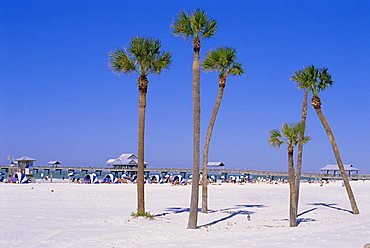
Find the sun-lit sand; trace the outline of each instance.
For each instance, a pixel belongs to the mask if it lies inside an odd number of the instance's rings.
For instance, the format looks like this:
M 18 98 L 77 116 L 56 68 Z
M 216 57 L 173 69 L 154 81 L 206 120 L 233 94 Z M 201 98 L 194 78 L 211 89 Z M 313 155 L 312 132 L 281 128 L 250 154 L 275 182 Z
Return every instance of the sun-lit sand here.
M 218 185 L 210 185 L 209 204 L 211 212 L 207 214 L 199 214 L 199 230 L 186 230 L 190 192 L 190 186 L 146 185 L 146 209 L 157 216 L 154 220 L 144 219 L 136 219 L 130 216 L 136 205 L 136 185 L 129 184 L 109 185 L 82 185 L 62 183 L 51 183 L 19 185 L 13 184 L 0 184 L 0 195 L 1 199 L 0 210 L 0 247 L 161 247 L 165 246 L 178 247 L 309 247 L 361 247 L 370 241 L 370 182 L 351 182 L 362 214 L 355 216 L 350 213 L 350 206 L 345 191 L 340 182 L 331 183 L 322 187 L 317 184 L 302 184 L 299 214 L 300 225 L 296 228 L 288 228 L 288 185 L 253 184 L 239 185 L 230 184 Z

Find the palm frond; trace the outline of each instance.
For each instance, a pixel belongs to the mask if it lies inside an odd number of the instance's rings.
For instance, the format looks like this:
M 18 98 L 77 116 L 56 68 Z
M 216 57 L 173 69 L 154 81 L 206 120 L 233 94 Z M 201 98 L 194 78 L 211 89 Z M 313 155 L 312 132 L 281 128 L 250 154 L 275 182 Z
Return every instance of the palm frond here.
M 333 82 L 331 75 L 328 73 L 328 69 L 326 68 L 317 68 L 313 65 L 311 65 L 306 67 L 302 70 L 295 72 L 291 78 L 290 79 L 295 82 L 296 82 L 299 87 L 303 89 L 309 89 L 314 96 L 317 96 L 319 92 L 324 90 L 329 87 L 332 86 Z
M 277 148 L 281 146 L 284 142 L 283 142 L 281 134 L 279 130 L 275 129 L 273 130 L 271 130 L 270 133 L 269 143 L 272 147 L 276 147 Z
M 229 75 L 242 75 L 244 73 L 244 69 L 242 67 L 241 63 L 235 62 L 237 63 L 233 63 L 232 65 L 229 69 Z
M 205 38 L 209 38 L 215 35 L 216 30 L 217 28 L 217 24 L 216 20 L 208 20 L 206 24 L 202 31 L 201 36 L 201 37 Z
M 194 36 L 197 37 L 198 37 L 204 27 L 206 26 L 207 22 L 207 17 L 204 10 L 198 9 L 190 15 L 190 21 L 192 28 L 194 31 Z
M 110 67 L 114 72 L 121 73 L 128 73 L 136 71 L 136 68 L 134 62 L 130 59 L 125 51 L 121 49 L 117 49 L 119 50 L 112 51 L 110 54 Z
M 172 57 L 171 53 L 167 52 L 163 52 L 159 54 L 158 55 L 154 61 L 153 64 L 152 71 L 157 74 L 160 74 L 163 69 L 167 69 L 171 63 L 172 61 Z
M 321 68 L 319 72 L 319 81 L 317 87 L 319 92 L 324 90 L 333 85 L 333 81 L 331 75 L 328 73 L 328 69 L 326 68 Z
M 185 11 L 181 11 L 177 18 L 173 23 L 172 26 L 173 33 L 176 37 L 177 36 L 183 35 L 181 36 L 185 39 L 188 39 L 189 37 L 194 35 L 194 31 L 193 31 L 189 16 Z
M 311 137 L 310 136 L 306 136 L 303 138 L 303 142 L 304 144 L 309 142 L 311 139 Z
M 181 11 L 177 18 L 175 20 L 172 25 L 173 34 L 176 36 L 181 36 L 186 39 L 190 37 L 209 38 L 215 34 L 217 26 L 217 22 L 212 19 L 209 20 L 204 10 L 198 9 L 194 12 L 186 13 L 185 11 Z
M 202 63 L 202 66 L 205 71 L 216 71 L 225 76 L 230 75 L 240 75 L 244 73 L 241 63 L 235 61 L 236 59 L 236 50 L 232 48 L 222 47 L 218 48 L 218 49 L 210 51 L 206 56 Z
M 305 69 L 295 72 L 291 77 L 290 80 L 294 81 L 300 89 L 306 89 L 310 86 L 309 85 L 308 75 Z
M 168 68 L 171 61 L 171 53 L 161 51 L 161 42 L 158 40 L 150 38 L 136 37 L 131 40 L 127 52 L 121 49 L 111 53 L 111 67 L 114 71 L 128 73 L 134 71 L 138 73 L 142 76 L 146 76 L 150 73 L 160 74 L 162 70 Z

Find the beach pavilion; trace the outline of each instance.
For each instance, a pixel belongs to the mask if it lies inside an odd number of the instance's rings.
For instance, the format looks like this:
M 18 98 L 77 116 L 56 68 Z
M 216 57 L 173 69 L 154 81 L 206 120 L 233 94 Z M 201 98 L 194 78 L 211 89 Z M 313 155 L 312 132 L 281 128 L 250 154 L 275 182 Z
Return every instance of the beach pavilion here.
M 126 168 L 137 168 L 138 166 L 138 159 L 136 155 L 132 153 L 130 154 L 121 154 L 118 158 L 114 159 L 111 159 L 107 160 L 106 164 L 109 166 L 112 166 L 117 169 Z M 145 162 L 144 163 L 144 167 L 145 169 L 148 164 Z
M 340 171 L 337 164 L 329 164 L 319 170 L 321 171 L 321 174 L 332 175 L 334 176 L 338 175 L 338 176 L 340 175 Z M 350 176 L 353 175 L 351 176 L 357 175 L 357 177 L 359 173 L 359 169 L 355 168 L 352 164 L 344 164 L 344 168 L 349 177 Z
M 223 162 L 208 162 L 207 165 L 209 167 L 224 167 L 225 166 Z
M 36 161 L 36 160 L 27 156 L 25 156 L 15 159 L 15 163 L 16 162 L 21 173 L 28 175 L 32 175 L 32 170 L 34 161 Z
M 48 164 L 48 166 L 57 167 L 61 164 L 60 161 L 49 161 Z

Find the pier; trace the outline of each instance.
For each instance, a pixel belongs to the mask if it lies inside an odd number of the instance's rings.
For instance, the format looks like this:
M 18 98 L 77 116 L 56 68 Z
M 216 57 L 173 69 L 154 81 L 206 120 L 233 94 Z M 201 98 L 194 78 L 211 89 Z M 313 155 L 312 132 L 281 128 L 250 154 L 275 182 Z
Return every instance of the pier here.
M 58 167 L 50 166 L 33 166 L 32 171 L 26 176 L 35 177 L 41 177 L 41 175 L 49 176 L 52 173 L 53 178 L 67 178 L 69 173 L 75 173 L 81 176 L 84 176 L 91 173 L 94 173 L 98 176 L 103 176 L 109 173 L 119 176 L 126 173 L 132 176 L 137 173 L 137 168 L 123 168 L 101 167 L 95 167 L 85 166 L 87 167 L 69 166 Z M 271 171 L 247 169 L 235 169 L 215 168 L 208 168 L 208 175 L 222 175 L 226 177 L 233 175 L 248 175 L 275 178 L 288 178 L 288 172 L 284 171 Z M 192 172 L 192 168 L 145 168 L 145 175 L 148 176 L 152 174 L 158 174 L 162 175 L 171 174 L 179 174 L 186 178 L 190 176 Z M 341 175 L 332 175 L 309 172 L 302 172 L 301 179 L 319 180 L 323 179 L 334 180 L 341 179 Z M 14 166 L 4 166 L 0 166 L 0 171 L 6 174 L 12 174 L 19 168 Z M 352 175 L 348 178 L 352 180 L 370 180 L 370 174 L 361 174 L 359 175 Z

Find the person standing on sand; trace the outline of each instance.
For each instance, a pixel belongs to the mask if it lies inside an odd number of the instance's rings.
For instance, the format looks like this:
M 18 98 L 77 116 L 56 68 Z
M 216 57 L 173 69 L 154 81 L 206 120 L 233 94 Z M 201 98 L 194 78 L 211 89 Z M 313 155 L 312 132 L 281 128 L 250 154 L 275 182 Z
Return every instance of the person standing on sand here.
M 51 184 L 52 182 L 53 176 L 51 172 L 49 175 L 50 179 Z

